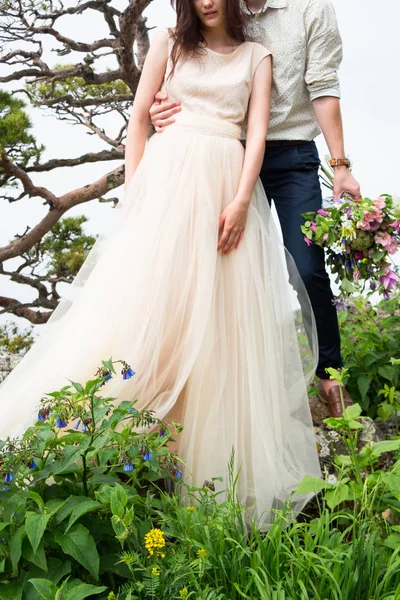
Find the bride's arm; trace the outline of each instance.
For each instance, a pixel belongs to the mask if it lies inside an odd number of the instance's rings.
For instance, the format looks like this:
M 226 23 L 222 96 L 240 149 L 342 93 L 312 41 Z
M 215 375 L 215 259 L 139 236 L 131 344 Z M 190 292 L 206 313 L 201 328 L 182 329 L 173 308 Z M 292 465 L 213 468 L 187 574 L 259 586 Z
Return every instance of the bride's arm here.
M 267 56 L 259 65 L 255 74 L 249 106 L 245 157 L 238 192 L 236 197 L 249 206 L 253 191 L 261 170 L 265 151 L 265 145 L 268 129 L 270 113 L 270 98 L 272 74 L 272 67 L 271 56 Z
M 223 254 L 227 254 L 234 248 L 238 247 L 243 237 L 247 218 L 247 214 L 254 188 L 260 173 L 265 151 L 265 143 L 268 129 L 270 110 L 270 95 L 272 75 L 272 66 L 271 57 L 268 56 L 262 60 L 255 73 L 248 111 L 248 124 L 244 162 L 237 194 L 232 203 L 228 205 L 220 217 L 219 230 L 220 231 L 218 248 Z
M 151 45 L 144 64 L 138 87 L 136 92 L 132 110 L 128 126 L 125 153 L 125 190 L 131 180 L 140 162 L 144 152 L 150 123 L 149 111 L 154 99 L 156 93 L 160 90 L 165 74 L 168 58 L 168 34 L 165 32 L 160 32 L 155 38 Z

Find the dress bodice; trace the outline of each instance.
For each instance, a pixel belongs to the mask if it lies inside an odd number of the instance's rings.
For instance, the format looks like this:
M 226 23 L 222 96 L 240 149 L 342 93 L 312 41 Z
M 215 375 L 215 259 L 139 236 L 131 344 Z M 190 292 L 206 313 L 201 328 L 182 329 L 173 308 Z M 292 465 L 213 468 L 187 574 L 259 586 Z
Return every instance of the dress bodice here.
M 220 118 L 240 127 L 242 126 L 246 115 L 254 77 L 258 64 L 271 53 L 262 45 L 252 42 L 244 42 L 229 54 L 222 54 L 205 47 L 201 50 L 201 54 L 178 62 L 173 76 L 169 77 L 172 66 L 170 59 L 168 63 L 163 89 L 171 100 L 177 100 L 181 102 L 183 111 L 206 117 Z

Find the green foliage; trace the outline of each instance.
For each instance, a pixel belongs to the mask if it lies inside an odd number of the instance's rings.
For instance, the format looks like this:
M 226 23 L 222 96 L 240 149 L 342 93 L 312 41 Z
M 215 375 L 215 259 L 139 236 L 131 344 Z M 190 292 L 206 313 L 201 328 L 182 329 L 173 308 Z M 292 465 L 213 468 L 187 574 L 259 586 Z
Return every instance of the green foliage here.
M 399 293 L 390 300 L 383 300 L 373 308 L 366 299 L 360 297 L 353 299 L 353 305 L 348 312 L 339 312 L 339 321 L 341 334 L 343 359 L 348 371 L 349 378 L 346 385 L 354 401 L 358 403 L 369 417 L 375 418 L 381 411 L 380 417 L 385 416 L 379 407 L 382 403 L 382 397 L 381 390 L 386 390 L 385 385 L 394 388 L 394 395 L 400 388 L 400 365 L 393 363 L 392 358 L 398 358 L 400 353 L 400 328 Z
M 32 125 L 28 115 L 24 109 L 26 105 L 24 102 L 14 97 L 10 94 L 4 91 L 0 91 L 0 150 L 4 149 L 12 160 L 18 163 L 21 167 L 26 167 L 33 162 L 38 162 L 44 149 L 44 146 L 38 146 L 34 137 L 29 131 Z
M 56 223 L 52 229 L 42 239 L 37 246 L 31 249 L 26 255 L 28 259 L 30 266 L 35 265 L 41 267 L 41 275 L 47 277 L 65 278 L 71 282 L 83 264 L 90 250 L 96 241 L 96 237 L 84 233 L 83 225 L 89 220 L 84 216 L 78 216 L 76 217 L 67 217 Z
M 231 463 L 229 490 L 225 501 L 208 486 L 198 489 L 184 484 L 185 496 L 160 490 L 165 478 L 178 477 L 177 458 L 168 452 L 167 443 L 172 437 L 168 427 L 146 411 L 136 411 L 134 402 L 124 401 L 117 408 L 102 388 L 110 376 L 116 376 L 115 363 L 109 359 L 98 371 L 96 378 L 84 384 L 74 382 L 45 398 L 40 414 L 43 420 L 29 429 L 20 441 L 13 440 L 3 443 L 1 468 L 6 487 L 0 493 L 0 598 L 6 600 L 77 600 L 92 596 L 104 600 L 157 600 L 189 598 L 200 600 L 318 600 L 395 600 L 400 590 L 400 460 L 394 460 L 390 469 L 385 472 L 380 469 L 379 458 L 388 452 L 399 454 L 400 440 L 388 440 L 357 451 L 357 435 L 365 425 L 360 406 L 348 407 L 341 419 L 328 419 L 327 424 L 335 429 L 348 449 L 349 455 L 336 457 L 338 483 L 307 477 L 300 486 L 297 493 L 318 492 L 318 515 L 294 521 L 289 506 L 276 513 L 276 520 L 267 532 L 260 531 L 236 500 L 236 486 Z M 344 382 L 347 371 L 331 372 L 332 376 Z
M 116 377 L 115 363 L 110 360 L 103 363 L 95 378 L 84 385 L 74 382 L 44 399 L 40 413 L 41 420 L 28 430 L 22 439 L 2 442 L 1 474 L 7 485 L 0 493 L 0 528 L 2 540 L 0 551 L 0 598 L 52 598 L 77 599 L 104 592 L 116 579 L 122 586 L 129 572 L 119 561 L 119 552 L 128 537 L 145 556 L 144 535 L 151 527 L 150 519 L 158 506 L 159 484 L 176 472 L 175 457 L 169 453 L 166 444 L 171 438 L 169 427 L 146 411 L 138 412 L 131 401 L 123 402 L 115 409 L 112 405 L 113 399 L 101 397 L 98 393 L 110 376 Z
M 49 99 L 59 99 L 66 96 L 71 99 L 76 100 L 85 100 L 91 98 L 100 98 L 117 96 L 122 95 L 131 95 L 131 91 L 124 81 L 120 80 L 99 84 L 87 84 L 82 77 L 69 77 L 50 82 L 39 80 L 26 84 L 27 89 L 32 96 L 32 100 L 35 105 L 39 106 L 45 101 Z M 54 70 L 66 69 L 74 65 L 55 65 Z M 130 104 L 132 99 L 129 99 Z
M 34 341 L 33 328 L 27 328 L 22 330 L 14 323 L 9 322 L 0 327 L 0 349 L 13 354 L 18 354 L 27 351 L 32 345 Z

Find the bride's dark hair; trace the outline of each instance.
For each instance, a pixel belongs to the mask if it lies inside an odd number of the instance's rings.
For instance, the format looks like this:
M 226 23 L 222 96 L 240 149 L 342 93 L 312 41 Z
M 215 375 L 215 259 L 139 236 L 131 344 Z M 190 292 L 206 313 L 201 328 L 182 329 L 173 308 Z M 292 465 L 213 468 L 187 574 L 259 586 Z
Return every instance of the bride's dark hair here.
M 175 29 L 169 31 L 173 41 L 173 45 L 171 53 L 172 69 L 171 76 L 173 73 L 177 63 L 181 57 L 199 53 L 199 45 L 205 42 L 201 29 L 202 25 L 195 11 L 193 0 L 171 0 L 171 3 L 177 14 L 177 21 Z M 242 10 L 240 0 L 225 0 L 225 4 L 226 26 L 227 32 L 232 39 L 240 43 L 246 41 L 246 35 L 245 16 Z

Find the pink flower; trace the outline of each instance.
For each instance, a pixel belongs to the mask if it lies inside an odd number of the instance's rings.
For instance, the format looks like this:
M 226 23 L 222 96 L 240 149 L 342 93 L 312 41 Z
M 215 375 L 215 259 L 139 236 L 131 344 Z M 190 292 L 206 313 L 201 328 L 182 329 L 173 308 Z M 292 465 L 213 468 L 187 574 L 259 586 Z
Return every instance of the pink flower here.
M 356 268 L 353 272 L 353 279 L 357 281 L 358 280 L 360 279 L 360 271 L 357 269 Z
M 395 238 L 388 233 L 378 232 L 374 237 L 375 243 L 379 244 L 385 248 L 389 254 L 395 254 L 397 251 L 397 243 Z
M 374 206 L 380 210 L 386 207 L 386 200 L 381 195 L 378 199 L 374 200 L 373 201 Z
M 367 231 L 376 231 L 379 227 L 383 220 L 383 215 L 379 211 L 375 212 L 370 211 L 365 213 L 364 217 L 362 222 L 357 224 L 357 228 Z
M 314 232 L 316 232 L 317 227 L 316 226 L 316 222 L 314 221 L 312 221 L 310 227 L 310 229 Z
M 322 238 L 325 243 L 327 241 L 329 236 L 328 233 L 326 233 L 322 236 L 324 237 Z
M 399 278 L 395 272 L 394 272 L 389 268 L 388 268 L 385 275 L 384 275 L 380 277 L 380 281 L 383 286 L 385 290 L 389 290 L 393 289 L 394 290 L 399 283 Z
M 396 232 L 400 233 L 400 220 L 399 220 L 395 221 L 395 222 L 391 224 L 391 226 Z
M 356 261 L 357 260 L 362 260 L 364 257 L 364 253 L 360 251 L 356 251 L 354 256 L 355 256 Z
M 328 211 L 327 211 L 324 209 L 320 209 L 317 211 L 317 215 L 318 214 L 325 217 L 330 215 L 329 214 Z
M 308 246 L 310 246 L 314 243 L 306 236 L 304 236 L 304 240 Z

